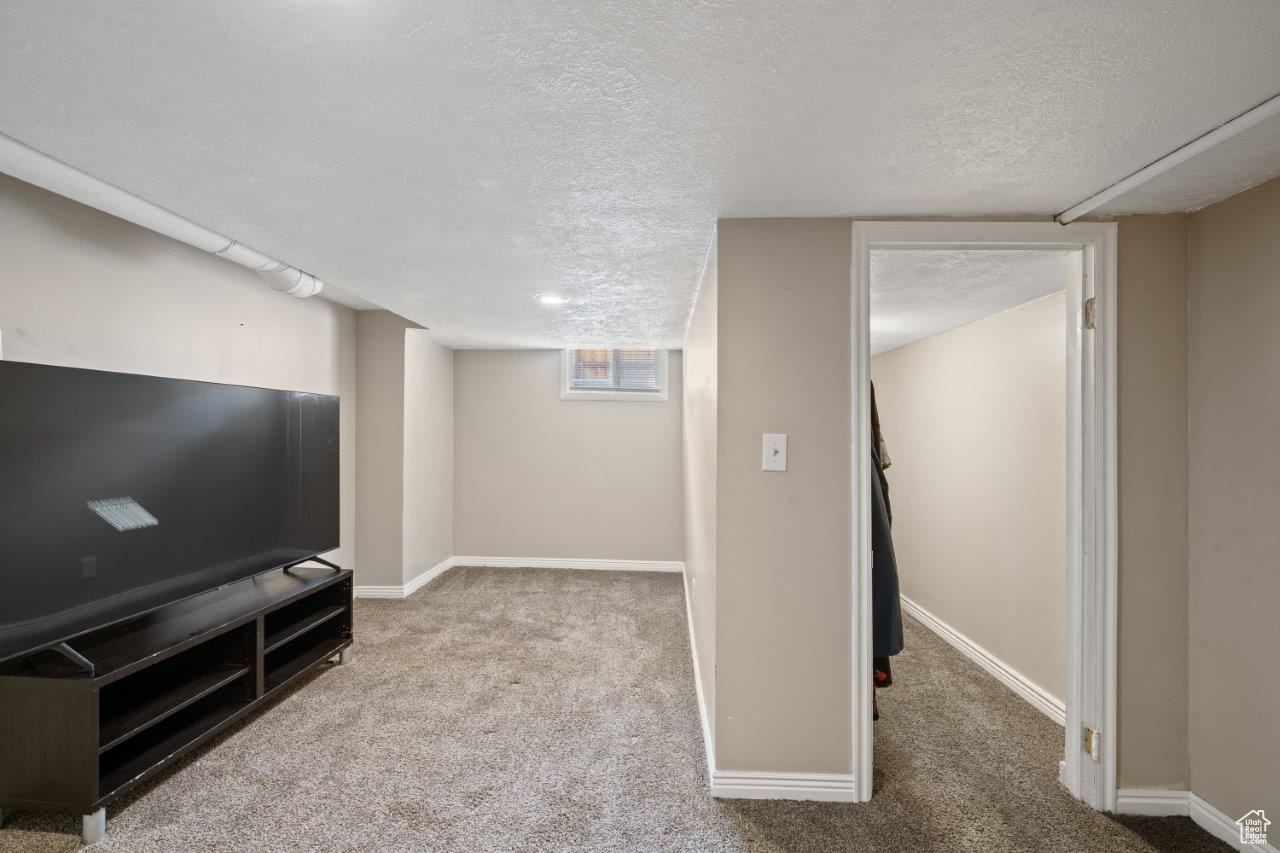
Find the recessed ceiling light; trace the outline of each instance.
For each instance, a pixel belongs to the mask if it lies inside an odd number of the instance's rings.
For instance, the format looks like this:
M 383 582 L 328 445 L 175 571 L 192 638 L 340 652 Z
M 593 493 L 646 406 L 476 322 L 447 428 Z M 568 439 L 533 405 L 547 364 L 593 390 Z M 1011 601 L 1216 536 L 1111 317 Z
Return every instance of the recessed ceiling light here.
M 550 293 L 540 293 L 535 296 L 535 300 L 540 304 L 548 306 L 558 306 L 567 303 L 567 298 L 561 295 Z

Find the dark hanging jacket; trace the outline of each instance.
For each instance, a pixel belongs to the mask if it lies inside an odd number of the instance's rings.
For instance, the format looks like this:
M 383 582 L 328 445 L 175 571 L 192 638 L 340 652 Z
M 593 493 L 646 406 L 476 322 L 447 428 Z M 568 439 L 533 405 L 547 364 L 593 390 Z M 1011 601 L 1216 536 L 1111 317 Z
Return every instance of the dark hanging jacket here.
M 873 449 L 879 457 L 881 470 L 887 470 L 892 464 L 879 422 L 878 409 L 876 401 L 874 383 L 870 383 L 871 429 L 872 433 L 871 438 Z M 889 512 L 890 520 L 892 520 L 892 511 L 890 506 Z
M 902 650 L 903 642 L 898 579 L 890 526 L 887 480 L 880 466 L 878 455 L 873 448 L 871 485 L 872 505 L 871 521 L 873 560 L 872 574 L 873 654 L 878 657 L 896 655 Z
M 874 388 L 871 397 L 873 422 L 877 427 L 871 450 L 872 463 L 871 490 L 871 518 L 873 561 L 872 574 L 873 652 L 874 657 L 884 657 L 898 654 L 903 649 L 903 638 L 898 579 L 891 532 L 891 513 L 888 484 L 879 456 L 879 421 L 874 399 Z

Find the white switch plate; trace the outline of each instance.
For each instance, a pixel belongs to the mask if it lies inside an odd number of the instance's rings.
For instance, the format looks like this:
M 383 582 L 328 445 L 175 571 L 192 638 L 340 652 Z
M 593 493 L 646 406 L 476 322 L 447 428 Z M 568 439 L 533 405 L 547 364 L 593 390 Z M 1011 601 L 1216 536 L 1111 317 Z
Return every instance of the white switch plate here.
M 762 471 L 776 471 L 785 472 L 787 468 L 787 434 L 763 434 Z

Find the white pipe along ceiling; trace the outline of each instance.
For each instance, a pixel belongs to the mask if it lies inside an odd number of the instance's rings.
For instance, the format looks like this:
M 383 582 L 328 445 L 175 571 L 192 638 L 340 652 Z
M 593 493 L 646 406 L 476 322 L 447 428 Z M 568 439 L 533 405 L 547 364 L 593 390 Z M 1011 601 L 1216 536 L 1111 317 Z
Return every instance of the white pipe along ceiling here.
M 166 209 L 92 176 L 0 133 L 0 172 L 86 205 L 251 269 L 264 279 L 274 290 L 301 298 L 313 296 L 322 290 L 323 282 L 312 275 L 202 226 Z

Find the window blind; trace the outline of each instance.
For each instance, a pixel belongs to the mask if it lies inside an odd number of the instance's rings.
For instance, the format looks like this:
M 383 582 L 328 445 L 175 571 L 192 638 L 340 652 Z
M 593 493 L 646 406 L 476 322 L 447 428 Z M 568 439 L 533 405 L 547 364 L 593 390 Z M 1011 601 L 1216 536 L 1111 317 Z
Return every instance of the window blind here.
M 569 388 L 579 390 L 598 390 L 652 392 L 660 391 L 659 362 L 658 351 L 654 349 L 575 349 L 570 351 L 570 367 Z

